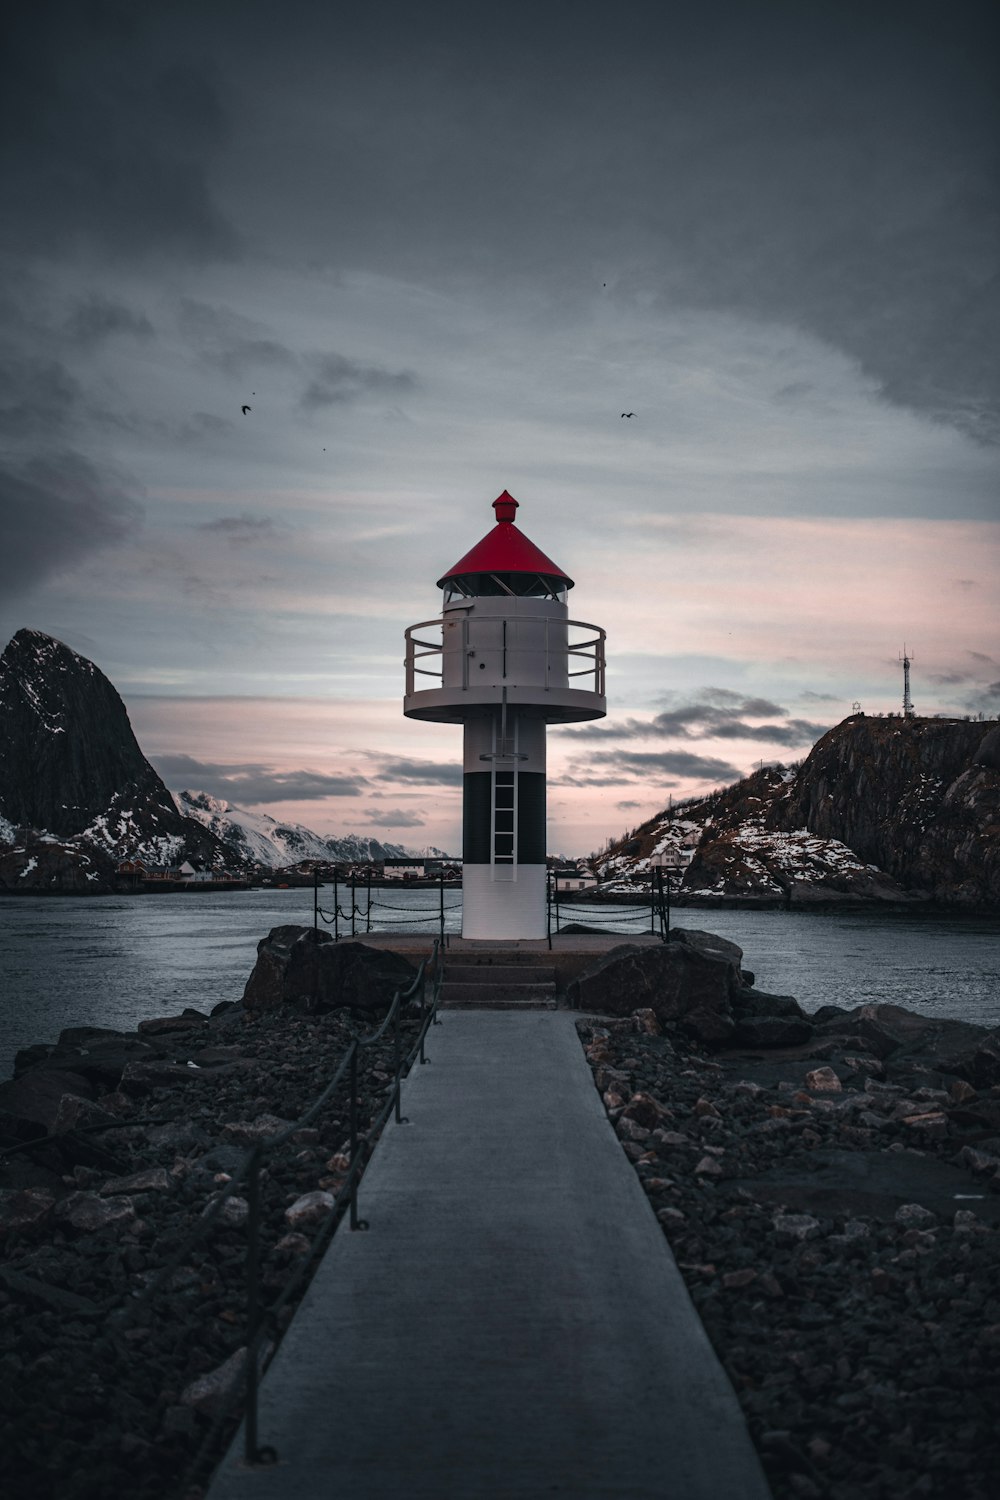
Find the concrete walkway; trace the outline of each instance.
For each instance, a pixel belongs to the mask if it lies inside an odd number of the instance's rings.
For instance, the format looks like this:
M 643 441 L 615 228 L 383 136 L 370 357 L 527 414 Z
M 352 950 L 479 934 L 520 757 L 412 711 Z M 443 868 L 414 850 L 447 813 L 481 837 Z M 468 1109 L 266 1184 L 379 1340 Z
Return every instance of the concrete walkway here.
M 242 1433 L 215 1476 L 208 1500 L 340 1500 L 599 1500 L 769 1500 L 770 1495 L 731 1387 L 705 1336 L 658 1224 L 604 1114 L 568 1012 L 448 1012 L 428 1036 L 428 1066 L 414 1065 L 402 1098 L 409 1124 L 387 1128 L 360 1187 L 360 1211 L 369 1231 L 339 1230 L 262 1385 L 259 1440 L 278 1449 L 278 1465 L 248 1470 L 241 1465 Z

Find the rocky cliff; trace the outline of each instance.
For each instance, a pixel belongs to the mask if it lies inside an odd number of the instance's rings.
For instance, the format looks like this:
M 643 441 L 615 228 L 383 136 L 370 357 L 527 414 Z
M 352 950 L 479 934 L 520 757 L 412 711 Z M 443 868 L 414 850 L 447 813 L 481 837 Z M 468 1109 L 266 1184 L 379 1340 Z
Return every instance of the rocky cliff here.
M 923 891 L 938 901 L 968 904 L 1000 903 L 1000 726 L 960 720 L 873 718 L 857 715 L 835 727 L 818 742 L 782 797 L 776 799 L 765 821 L 774 830 L 805 827 L 818 836 L 842 840 L 863 860 L 879 865 L 908 889 Z
M 686 846 L 694 852 L 681 881 L 681 893 L 693 899 L 744 899 L 797 905 L 848 900 L 927 901 L 986 909 L 1000 907 L 1000 727 L 994 724 L 938 719 L 869 718 L 857 714 L 826 733 L 798 768 L 767 767 L 724 791 L 662 813 L 596 859 L 599 874 L 612 881 L 649 868 L 653 856 Z
M 110 862 L 137 855 L 162 864 L 186 858 L 221 865 L 229 857 L 217 838 L 196 821 L 180 814 L 168 789 L 142 754 L 117 691 L 95 665 L 49 635 L 21 629 L 0 656 L 0 839 L 8 846 L 0 865 L 0 889 L 106 889 Z

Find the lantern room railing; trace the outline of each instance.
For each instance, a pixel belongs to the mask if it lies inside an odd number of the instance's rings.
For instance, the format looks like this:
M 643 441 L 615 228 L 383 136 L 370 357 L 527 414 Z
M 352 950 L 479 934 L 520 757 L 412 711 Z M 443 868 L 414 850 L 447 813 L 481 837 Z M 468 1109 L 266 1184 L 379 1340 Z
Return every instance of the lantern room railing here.
M 543 658 L 546 663 L 557 657 L 567 657 L 567 677 L 571 679 L 583 677 L 590 680 L 583 683 L 568 682 L 570 688 L 605 696 L 605 648 L 606 632 L 600 627 L 586 622 L 571 620 L 556 621 L 547 616 L 518 616 L 517 623 L 542 627 L 540 644 L 535 648 L 519 641 L 517 648 L 518 655 L 531 655 Z M 405 631 L 406 651 L 406 696 L 444 686 L 444 667 L 443 616 L 409 626 Z M 469 664 L 469 625 L 467 617 L 462 620 L 462 639 L 456 646 L 449 645 L 448 651 L 460 653 L 462 661 L 462 688 L 470 687 Z M 567 642 L 564 638 L 550 646 L 550 626 L 563 633 L 567 628 L 592 633 L 584 638 Z M 425 640 L 415 633 L 434 628 L 442 632 L 442 640 Z M 417 677 L 431 678 L 431 682 L 417 684 Z M 544 681 L 549 674 L 543 672 L 539 677 Z

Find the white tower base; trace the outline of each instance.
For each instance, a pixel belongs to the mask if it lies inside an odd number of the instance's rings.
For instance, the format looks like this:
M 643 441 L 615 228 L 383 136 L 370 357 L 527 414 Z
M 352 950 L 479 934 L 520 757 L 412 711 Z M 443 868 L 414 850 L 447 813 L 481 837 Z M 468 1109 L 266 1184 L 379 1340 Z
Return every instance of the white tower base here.
M 546 934 L 546 865 L 483 865 L 465 865 L 463 872 L 462 938 L 504 940 L 545 938 Z

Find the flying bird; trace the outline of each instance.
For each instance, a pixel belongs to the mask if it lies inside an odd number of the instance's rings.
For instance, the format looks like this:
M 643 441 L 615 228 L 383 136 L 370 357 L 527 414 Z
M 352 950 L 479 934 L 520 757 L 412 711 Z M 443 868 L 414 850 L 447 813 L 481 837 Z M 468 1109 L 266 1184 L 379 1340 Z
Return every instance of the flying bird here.
M 636 414 L 632 412 L 625 413 L 621 413 L 621 418 L 631 419 Z
M 251 407 L 248 405 L 242 405 L 241 409 L 243 414 L 246 414 L 251 411 Z

